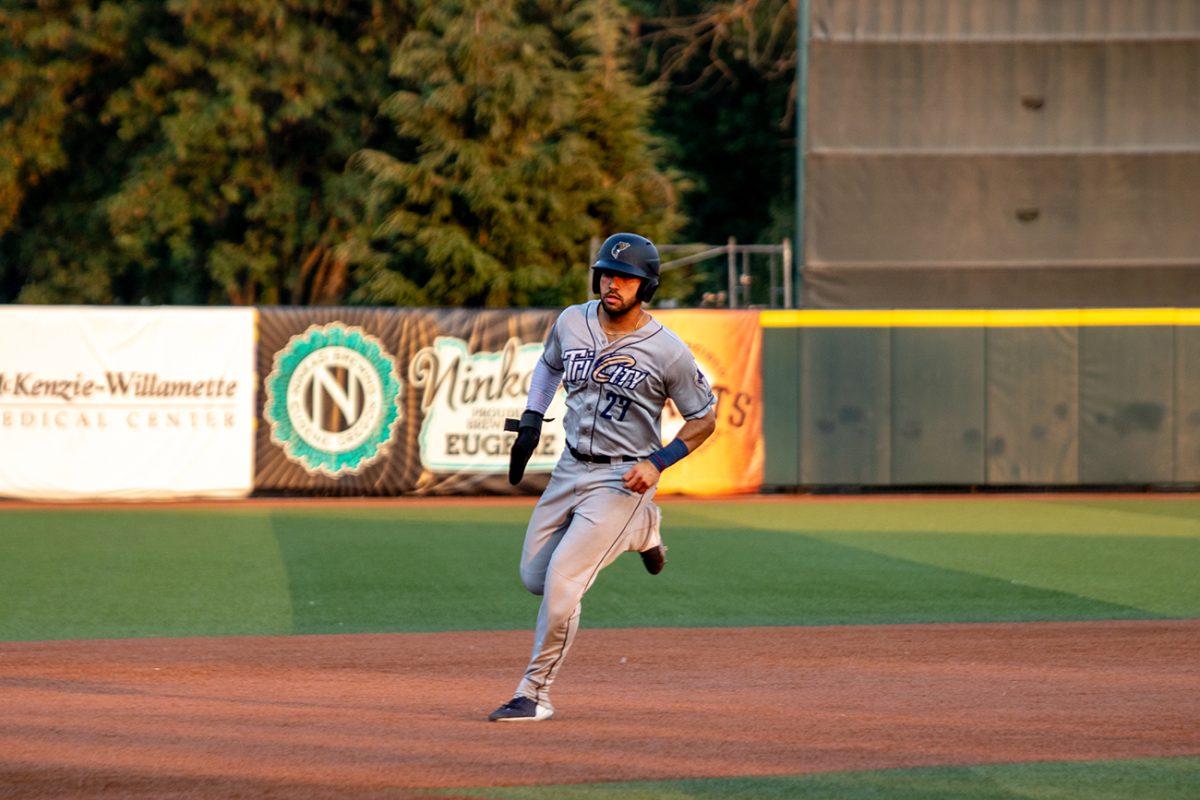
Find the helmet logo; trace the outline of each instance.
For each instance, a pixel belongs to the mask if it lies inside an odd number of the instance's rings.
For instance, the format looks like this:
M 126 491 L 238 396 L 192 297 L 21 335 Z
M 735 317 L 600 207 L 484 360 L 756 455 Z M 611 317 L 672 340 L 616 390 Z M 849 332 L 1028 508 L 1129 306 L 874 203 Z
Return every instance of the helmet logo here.
M 621 241 L 616 243 L 611 250 L 611 254 L 614 259 L 620 260 L 620 254 L 631 246 L 628 242 Z

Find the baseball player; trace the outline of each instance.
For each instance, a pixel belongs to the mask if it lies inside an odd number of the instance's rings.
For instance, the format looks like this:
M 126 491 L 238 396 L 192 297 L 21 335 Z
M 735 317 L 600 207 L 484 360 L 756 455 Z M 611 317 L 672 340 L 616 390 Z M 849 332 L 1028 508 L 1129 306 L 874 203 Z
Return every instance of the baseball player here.
M 567 446 L 533 512 L 524 540 L 519 573 L 527 590 L 542 597 L 537 619 L 532 657 L 513 698 L 487 717 L 493 721 L 539 721 L 554 714 L 548 692 L 578 629 L 582 597 L 602 569 L 626 551 L 638 551 L 649 573 L 658 574 L 666 562 L 660 531 L 661 512 L 652 501 L 661 472 L 692 452 L 714 432 L 716 398 L 686 344 L 643 309 L 659 285 L 659 254 L 650 240 L 627 232 L 607 238 L 593 267 L 592 289 L 601 299 L 569 307 L 556 320 L 533 376 L 527 409 L 509 428 L 518 432 L 511 451 L 509 482 L 518 483 L 539 440 L 544 415 L 561 382 L 565 384 L 567 411 L 564 423 Z M 662 447 L 659 417 L 668 397 L 686 420 L 677 437 Z

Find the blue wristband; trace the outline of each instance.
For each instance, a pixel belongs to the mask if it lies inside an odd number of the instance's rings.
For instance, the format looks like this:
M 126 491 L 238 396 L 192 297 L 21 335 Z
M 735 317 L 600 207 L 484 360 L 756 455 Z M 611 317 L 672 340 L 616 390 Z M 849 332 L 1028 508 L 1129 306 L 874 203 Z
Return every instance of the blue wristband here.
M 648 456 L 648 460 L 661 472 L 688 455 L 689 451 L 686 445 L 679 438 L 675 438 L 669 444 Z

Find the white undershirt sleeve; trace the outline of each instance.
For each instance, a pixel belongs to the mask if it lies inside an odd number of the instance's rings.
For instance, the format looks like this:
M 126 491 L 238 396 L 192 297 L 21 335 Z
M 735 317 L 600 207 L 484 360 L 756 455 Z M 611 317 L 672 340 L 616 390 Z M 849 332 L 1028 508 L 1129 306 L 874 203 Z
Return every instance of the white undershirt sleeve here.
M 544 360 L 539 358 L 532 376 L 527 408 L 544 415 L 554 398 L 562 379 L 562 374 L 556 372 L 546 364 Z

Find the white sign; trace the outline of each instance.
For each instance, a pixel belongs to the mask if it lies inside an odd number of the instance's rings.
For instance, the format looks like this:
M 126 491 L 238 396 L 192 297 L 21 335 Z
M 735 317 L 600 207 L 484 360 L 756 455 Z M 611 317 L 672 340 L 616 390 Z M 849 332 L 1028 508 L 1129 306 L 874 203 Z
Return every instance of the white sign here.
M 244 496 L 252 490 L 255 406 L 254 309 L 44 307 L 0 306 L 0 495 L 37 499 L 160 498 L 195 496 Z
M 424 419 L 419 437 L 420 455 L 423 466 L 433 472 L 508 472 L 513 434 L 504 431 L 504 418 L 519 418 L 525 409 L 533 370 L 543 351 L 543 343 L 521 345 L 517 339 L 510 339 L 500 352 L 470 352 L 465 340 L 451 337 L 437 337 L 433 346 L 421 349 L 409 360 L 408 383 L 419 390 Z M 561 422 L 565 411 L 565 394 L 561 387 L 545 416 L 554 420 L 545 426 L 537 449 L 527 465 L 526 473 L 551 472 L 565 448 Z

